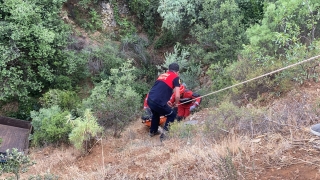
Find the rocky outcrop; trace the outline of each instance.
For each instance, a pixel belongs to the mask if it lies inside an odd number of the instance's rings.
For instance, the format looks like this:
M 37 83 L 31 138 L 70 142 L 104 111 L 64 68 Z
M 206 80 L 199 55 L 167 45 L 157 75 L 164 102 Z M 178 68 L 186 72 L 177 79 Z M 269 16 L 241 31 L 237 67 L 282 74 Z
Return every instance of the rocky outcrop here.
M 116 27 L 116 22 L 114 18 L 114 13 L 112 8 L 110 4 L 111 3 L 108 3 L 102 2 L 101 7 L 102 5 L 102 10 L 101 15 L 102 13 L 103 30 L 107 30 L 107 31 L 115 27 Z

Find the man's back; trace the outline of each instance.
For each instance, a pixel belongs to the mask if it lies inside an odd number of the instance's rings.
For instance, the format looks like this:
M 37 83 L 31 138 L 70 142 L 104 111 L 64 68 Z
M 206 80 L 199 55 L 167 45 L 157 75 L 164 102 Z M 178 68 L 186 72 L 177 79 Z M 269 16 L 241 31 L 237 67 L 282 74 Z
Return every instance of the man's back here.
M 179 86 L 179 76 L 175 73 L 170 71 L 166 73 L 160 75 L 155 83 L 151 89 L 149 93 L 149 99 L 160 105 L 165 105 L 170 98 L 174 87 Z

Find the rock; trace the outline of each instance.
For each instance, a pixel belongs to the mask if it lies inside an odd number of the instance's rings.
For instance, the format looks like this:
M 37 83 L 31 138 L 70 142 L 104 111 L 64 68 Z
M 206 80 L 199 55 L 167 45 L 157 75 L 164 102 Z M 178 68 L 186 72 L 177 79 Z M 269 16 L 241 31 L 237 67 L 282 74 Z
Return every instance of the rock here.
M 113 13 L 113 10 L 109 3 L 102 2 L 101 5 L 102 9 L 101 12 L 102 16 L 103 28 L 105 30 L 109 29 L 111 27 L 116 27 L 116 24 Z

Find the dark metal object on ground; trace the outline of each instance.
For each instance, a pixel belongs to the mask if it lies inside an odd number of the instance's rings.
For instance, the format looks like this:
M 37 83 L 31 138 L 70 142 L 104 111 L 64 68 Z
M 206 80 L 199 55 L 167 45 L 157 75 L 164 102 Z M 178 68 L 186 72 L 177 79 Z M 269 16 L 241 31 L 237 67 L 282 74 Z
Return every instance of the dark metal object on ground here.
M 32 127 L 32 126 L 30 121 L 25 121 L 7 117 L 0 116 L 0 137 L 2 141 L 0 145 L 0 153 L 6 153 L 6 150 L 14 148 L 18 149 L 18 151 L 26 153 L 28 152 L 29 142 L 29 134 L 31 133 Z

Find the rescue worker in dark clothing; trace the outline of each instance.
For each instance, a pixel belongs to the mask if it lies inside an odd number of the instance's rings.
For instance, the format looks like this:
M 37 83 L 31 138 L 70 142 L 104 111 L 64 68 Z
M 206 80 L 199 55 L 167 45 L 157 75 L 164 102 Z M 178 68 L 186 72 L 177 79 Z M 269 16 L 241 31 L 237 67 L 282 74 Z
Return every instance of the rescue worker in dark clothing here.
M 169 66 L 169 70 L 165 73 L 160 75 L 154 84 L 150 91 L 148 96 L 147 103 L 150 108 L 153 115 L 152 118 L 150 130 L 150 135 L 151 137 L 157 134 L 159 134 L 158 129 L 161 115 L 165 115 L 167 118 L 166 122 L 163 128 L 166 132 L 168 129 L 169 123 L 174 121 L 176 114 L 173 110 L 172 107 L 176 106 L 179 102 L 180 98 L 180 94 L 179 90 L 180 86 L 179 79 L 179 65 L 176 63 L 171 63 Z M 174 92 L 174 99 L 173 103 L 169 102 L 173 92 Z M 159 137 L 161 138 L 165 135 L 163 134 Z
M 147 93 L 145 100 L 144 101 L 144 105 L 143 110 L 144 112 L 141 118 L 142 120 L 142 124 L 143 122 L 146 126 L 151 127 L 152 114 L 151 110 L 148 105 L 147 103 L 148 95 Z M 161 126 L 165 124 L 167 118 L 164 116 L 160 116 L 160 119 L 159 126 Z
M 180 101 L 178 105 L 178 110 L 177 108 L 178 113 L 177 120 L 180 121 L 183 119 L 184 119 L 190 115 L 190 111 L 194 109 L 196 107 L 201 103 L 201 98 L 199 94 L 195 93 L 190 90 L 186 89 L 185 85 L 181 85 L 179 90 L 180 92 Z M 170 97 L 170 102 L 173 102 L 174 95 L 172 95 L 171 99 Z
M 141 118 L 141 119 L 146 120 L 148 120 L 152 118 L 152 114 L 151 110 L 148 105 L 147 102 L 147 101 L 149 94 L 147 94 L 145 99 L 144 100 L 143 108 L 144 112 L 144 114 Z

